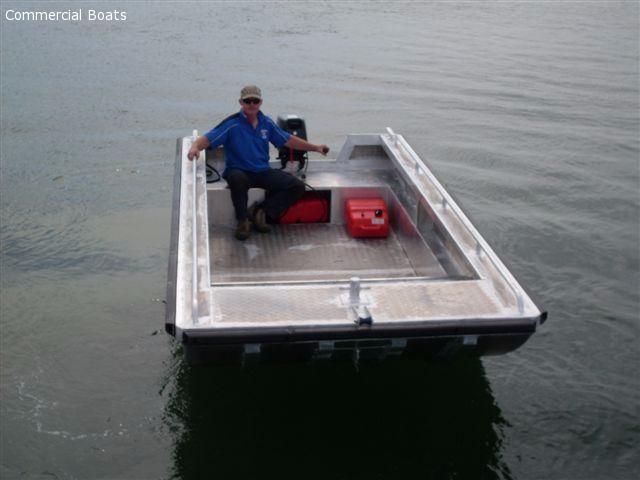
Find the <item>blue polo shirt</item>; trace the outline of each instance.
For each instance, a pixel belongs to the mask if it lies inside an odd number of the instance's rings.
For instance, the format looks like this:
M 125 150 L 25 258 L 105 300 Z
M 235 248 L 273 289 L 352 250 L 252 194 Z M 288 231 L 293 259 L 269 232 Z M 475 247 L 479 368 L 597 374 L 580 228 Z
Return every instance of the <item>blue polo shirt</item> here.
M 226 162 L 223 177 L 226 177 L 226 173 L 231 169 L 239 169 L 254 172 L 269 170 L 269 142 L 279 149 L 290 139 L 291 135 L 280 128 L 266 115 L 259 111 L 257 116 L 259 125 L 254 129 L 241 109 L 239 113 L 232 115 L 224 120 L 205 135 L 210 143 L 210 150 L 219 146 L 224 146 Z

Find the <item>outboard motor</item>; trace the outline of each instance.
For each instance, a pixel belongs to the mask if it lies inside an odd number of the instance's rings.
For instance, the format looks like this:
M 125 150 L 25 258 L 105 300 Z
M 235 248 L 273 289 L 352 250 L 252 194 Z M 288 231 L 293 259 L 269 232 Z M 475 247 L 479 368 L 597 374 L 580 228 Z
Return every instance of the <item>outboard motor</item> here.
M 277 119 L 277 125 L 285 131 L 307 141 L 307 135 L 305 121 L 299 116 L 292 114 L 288 114 L 286 115 L 279 115 Z M 298 162 L 298 171 L 302 170 L 305 166 L 308 159 L 307 152 L 291 149 L 287 147 L 278 148 L 278 158 L 281 162 L 281 167 L 282 169 L 286 168 L 288 162 Z

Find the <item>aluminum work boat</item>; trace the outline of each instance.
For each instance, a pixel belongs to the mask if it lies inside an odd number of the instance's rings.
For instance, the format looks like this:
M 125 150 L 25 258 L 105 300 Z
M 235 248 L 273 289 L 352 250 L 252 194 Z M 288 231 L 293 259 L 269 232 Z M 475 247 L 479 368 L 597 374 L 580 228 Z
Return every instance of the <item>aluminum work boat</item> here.
M 196 135 L 177 139 L 171 239 L 167 292 L 166 331 L 181 341 L 189 364 L 351 359 L 356 362 L 396 355 L 441 359 L 456 355 L 489 355 L 506 353 L 522 345 L 548 316 L 531 298 L 476 229 L 469 218 L 403 137 L 389 129 L 383 134 L 349 134 L 335 159 L 314 159 L 305 179 L 328 208 L 323 222 L 277 224 L 269 234 L 255 233 L 243 243 L 233 237 L 235 221 L 229 190 L 224 180 L 207 184 L 207 168 L 222 171 L 225 152 L 220 148 L 189 162 L 187 154 Z M 389 233 L 383 238 L 357 238 L 348 233 L 344 203 L 350 199 L 382 199 L 388 208 Z M 249 204 L 264 197 L 263 190 L 251 189 Z

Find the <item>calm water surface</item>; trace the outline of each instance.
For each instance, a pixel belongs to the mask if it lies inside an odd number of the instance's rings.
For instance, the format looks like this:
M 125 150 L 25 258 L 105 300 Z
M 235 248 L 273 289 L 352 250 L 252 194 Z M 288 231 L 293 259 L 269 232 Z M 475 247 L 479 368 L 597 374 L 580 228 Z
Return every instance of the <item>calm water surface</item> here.
M 292 3 L 29 3 L 3 2 L 1 10 L 92 8 L 128 11 L 126 23 L 1 23 L 1 403 L 0 478 L 304 478 L 633 479 L 640 475 L 639 294 L 639 4 L 635 2 L 340 3 L 336 2 Z M 550 319 L 526 345 L 507 356 L 432 364 L 399 361 L 376 365 L 269 366 L 262 368 L 190 368 L 183 363 L 180 346 L 162 332 L 175 139 L 196 129 L 205 130 L 236 109 L 239 87 L 256 82 L 265 94 L 264 110 L 271 115 L 295 111 L 306 118 L 311 140 L 339 149 L 347 133 L 382 132 L 387 125 L 404 135 L 460 200 L 484 236 L 550 313 Z

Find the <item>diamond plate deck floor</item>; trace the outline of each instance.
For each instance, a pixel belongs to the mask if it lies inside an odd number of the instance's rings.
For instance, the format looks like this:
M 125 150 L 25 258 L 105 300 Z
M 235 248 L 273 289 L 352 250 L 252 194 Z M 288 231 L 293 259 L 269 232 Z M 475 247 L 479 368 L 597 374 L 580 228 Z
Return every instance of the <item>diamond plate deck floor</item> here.
M 212 283 L 282 281 L 343 280 L 356 276 L 363 278 L 393 278 L 418 276 L 402 246 L 392 231 L 387 239 L 355 239 L 349 236 L 344 225 L 323 224 L 276 225 L 272 232 L 267 234 L 252 232 L 251 238 L 241 243 L 233 237 L 234 230 L 231 226 L 210 225 L 210 261 Z M 429 248 L 425 244 L 422 265 L 427 258 L 429 267 L 426 272 L 422 270 L 423 276 L 441 276 L 446 274 Z

